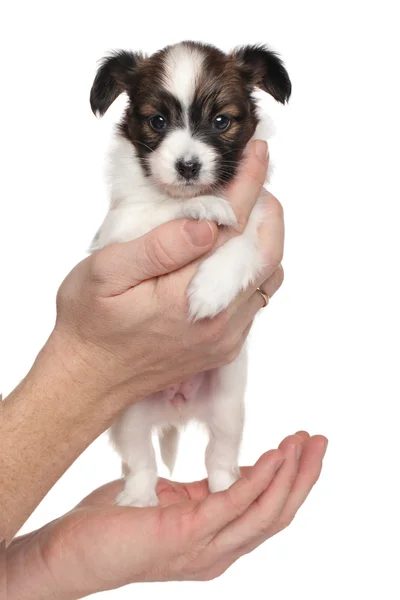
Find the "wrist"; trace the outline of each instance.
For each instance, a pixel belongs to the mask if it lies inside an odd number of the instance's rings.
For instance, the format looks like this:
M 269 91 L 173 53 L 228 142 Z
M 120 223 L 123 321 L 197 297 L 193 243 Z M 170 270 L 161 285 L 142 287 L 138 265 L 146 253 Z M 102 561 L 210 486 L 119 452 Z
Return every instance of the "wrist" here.
M 124 406 L 124 402 L 117 381 L 115 360 L 107 353 L 94 345 L 81 343 L 56 329 L 52 333 L 38 357 L 32 371 L 33 378 L 41 371 L 56 374 L 57 383 L 63 390 L 68 388 L 68 395 L 72 404 L 68 409 L 82 418 L 88 417 L 98 419 L 104 422 L 112 421 Z M 135 401 L 134 392 L 131 396 L 131 402 Z

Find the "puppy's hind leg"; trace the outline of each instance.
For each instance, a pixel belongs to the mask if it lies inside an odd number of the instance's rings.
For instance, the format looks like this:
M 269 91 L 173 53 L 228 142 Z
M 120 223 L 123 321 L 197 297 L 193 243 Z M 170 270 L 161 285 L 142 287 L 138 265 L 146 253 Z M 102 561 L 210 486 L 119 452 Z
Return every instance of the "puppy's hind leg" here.
M 239 460 L 239 455 L 242 438 L 244 421 L 244 395 L 246 383 L 247 361 L 246 350 L 244 349 L 234 362 L 220 369 L 216 375 L 211 400 L 210 414 L 207 424 L 210 436 L 209 442 L 206 452 L 206 465 L 209 482 L 209 488 L 211 492 L 223 491 L 231 486 L 240 477 Z
M 116 504 L 123 506 L 147 507 L 158 505 L 156 489 L 158 479 L 156 459 L 152 439 L 152 426 L 150 422 L 143 418 L 143 410 L 137 404 L 128 408 L 113 425 L 110 432 L 113 444 L 121 456 L 123 473 L 125 481 L 124 489 L 116 499 Z

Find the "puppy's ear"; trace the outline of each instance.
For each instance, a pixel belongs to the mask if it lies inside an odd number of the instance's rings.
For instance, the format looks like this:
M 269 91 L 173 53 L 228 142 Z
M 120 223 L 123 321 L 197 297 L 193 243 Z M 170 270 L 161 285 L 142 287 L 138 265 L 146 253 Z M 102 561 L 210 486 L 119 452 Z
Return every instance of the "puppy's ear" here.
M 118 96 L 127 89 L 129 82 L 132 82 L 136 74 L 140 56 L 131 52 L 125 51 L 116 51 L 111 54 L 102 60 L 93 83 L 90 95 L 90 102 L 93 113 L 102 117 Z
M 242 66 L 247 74 L 252 85 L 260 88 L 270 94 L 274 99 L 283 104 L 287 102 L 291 94 L 291 83 L 287 72 L 283 63 L 277 54 L 264 46 L 244 46 L 234 50 L 233 55 L 239 62 Z

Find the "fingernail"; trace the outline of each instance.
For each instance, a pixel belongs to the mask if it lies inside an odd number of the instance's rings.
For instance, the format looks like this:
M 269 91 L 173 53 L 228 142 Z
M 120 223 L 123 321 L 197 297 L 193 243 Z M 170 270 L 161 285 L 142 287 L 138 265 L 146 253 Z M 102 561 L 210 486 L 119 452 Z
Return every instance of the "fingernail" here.
M 214 233 L 213 229 L 211 225 L 208 221 L 200 221 L 188 220 L 183 226 L 184 233 L 189 241 L 193 246 L 200 247 L 208 246 L 213 243 L 214 239 Z
M 268 157 L 268 146 L 266 142 L 261 140 L 256 140 L 254 144 L 254 148 L 256 155 L 261 161 L 266 162 Z

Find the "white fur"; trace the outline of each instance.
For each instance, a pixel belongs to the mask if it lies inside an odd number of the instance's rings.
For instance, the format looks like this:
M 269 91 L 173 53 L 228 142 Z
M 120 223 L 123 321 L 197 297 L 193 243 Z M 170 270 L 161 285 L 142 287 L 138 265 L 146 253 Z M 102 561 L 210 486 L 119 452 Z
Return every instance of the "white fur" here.
M 197 79 L 201 71 L 204 61 L 204 57 L 198 49 L 182 44 L 178 44 L 169 50 L 165 66 L 165 72 L 164 87 L 173 95 L 180 100 L 183 106 L 188 107 L 194 95 Z
M 169 134 L 166 138 L 150 156 L 149 161 L 154 181 L 158 184 L 169 190 L 170 195 L 177 197 L 188 197 L 188 188 L 178 175 L 175 167 L 178 161 L 191 162 L 198 161 L 202 167 L 195 184 L 191 186 L 191 195 L 195 196 L 200 194 L 202 190 L 215 182 L 215 165 L 217 158 L 215 151 L 205 143 L 193 136 L 190 130 L 188 111 L 195 92 L 197 80 L 203 66 L 204 56 L 198 49 L 182 44 L 178 44 L 170 49 L 166 58 L 163 84 L 166 90 L 179 100 L 183 109 L 184 127 L 176 130 Z
M 207 425 L 210 437 L 206 455 L 206 464 L 211 492 L 226 489 L 239 477 L 238 459 L 243 427 L 243 404 L 247 365 L 246 352 L 244 348 L 232 365 L 200 374 L 188 381 L 179 383 L 147 398 L 126 409 L 111 428 L 111 438 L 122 459 L 126 486 L 117 499 L 118 505 L 149 506 L 156 504 L 157 465 L 151 435 L 154 428 L 159 432 L 163 460 L 172 469 L 177 449 L 177 430 L 193 418 Z M 110 209 L 91 247 L 92 251 L 111 243 L 131 240 L 170 220 L 183 217 L 212 220 L 220 224 L 231 226 L 236 223 L 236 218 L 227 200 L 211 196 L 203 196 L 182 200 L 170 198 L 144 176 L 132 145 L 117 134 L 111 157 L 110 171 L 111 199 Z M 193 279 L 188 291 L 190 319 L 198 319 L 214 316 L 228 306 L 239 292 L 253 282 L 262 265 L 257 242 L 257 230 L 262 217 L 262 202 L 259 201 L 253 210 L 244 233 L 227 242 L 203 262 Z
M 243 400 L 246 382 L 247 362 L 246 351 L 244 348 L 238 358 L 226 367 L 199 374 L 193 379 L 153 395 L 127 408 L 112 426 L 111 438 L 123 461 L 125 477 L 125 487 L 117 499 L 117 504 L 141 507 L 154 505 L 158 503 L 155 491 L 157 480 L 157 466 L 152 440 L 152 432 L 154 428 L 159 432 L 163 458 L 170 452 L 169 459 L 170 465 L 174 463 L 177 446 L 177 439 L 170 436 L 164 437 L 162 432 L 165 427 L 179 429 L 192 419 L 206 424 L 210 437 L 206 453 L 206 467 L 208 472 L 210 492 L 222 491 L 234 483 L 239 477 L 238 461 L 243 428 L 244 412 Z M 171 404 L 171 400 L 175 397 L 178 387 L 187 395 L 187 400 L 177 404 Z
M 258 247 L 257 231 L 262 217 L 262 204 L 260 200 L 253 209 L 244 233 L 228 241 L 206 260 L 200 266 L 190 285 L 188 292 L 190 304 L 190 317 L 194 320 L 215 316 L 230 304 L 233 299 L 253 282 L 262 269 L 262 262 Z
M 246 350 L 243 349 L 238 358 L 228 366 L 199 374 L 189 380 L 152 395 L 126 409 L 111 428 L 111 438 L 122 459 L 125 488 L 116 500 L 119 505 L 152 506 L 158 503 L 156 492 L 157 474 L 156 459 L 152 442 L 152 432 L 155 427 L 160 436 L 162 458 L 172 470 L 174 464 L 178 441 L 178 430 L 193 418 L 207 425 L 210 437 L 205 459 L 211 492 L 225 489 L 234 483 L 239 476 L 238 460 L 243 428 L 243 405 L 247 366 Z M 145 177 L 133 146 L 118 134 L 111 155 L 109 174 L 111 193 L 110 209 L 90 248 L 91 252 L 113 242 L 121 242 L 135 239 L 161 224 L 182 217 L 213 220 L 221 225 L 235 226 L 236 218 L 229 204 L 225 199 L 212 196 L 196 196 L 196 191 L 213 181 L 216 155 L 206 144 L 191 137 L 188 131 L 180 130 L 170 134 L 150 158 L 152 172 L 157 174 L 157 179 Z M 262 266 L 258 243 L 257 231 L 263 215 L 262 201 L 258 201 L 243 234 L 232 239 L 204 260 L 191 283 L 188 292 L 190 318 L 194 320 L 215 316 L 229 305 L 238 293 L 254 281 Z M 165 85 L 188 104 L 190 100 L 196 76 L 201 66 L 200 55 L 178 47 L 170 56 Z M 202 179 L 190 198 L 184 198 L 188 191 L 176 184 L 175 161 L 179 158 L 189 159 L 195 156 L 202 160 Z M 260 127 L 254 137 L 260 138 Z
M 186 127 L 185 129 L 178 129 L 169 134 L 166 138 L 159 146 L 156 151 L 151 154 L 149 160 L 153 176 L 157 183 L 163 186 L 171 186 L 177 184 L 177 174 L 175 166 L 177 161 L 181 160 L 189 162 L 197 159 L 201 165 L 201 170 L 196 184 L 199 188 L 209 186 L 215 182 L 215 167 L 217 156 L 214 150 L 201 140 L 194 138 Z

